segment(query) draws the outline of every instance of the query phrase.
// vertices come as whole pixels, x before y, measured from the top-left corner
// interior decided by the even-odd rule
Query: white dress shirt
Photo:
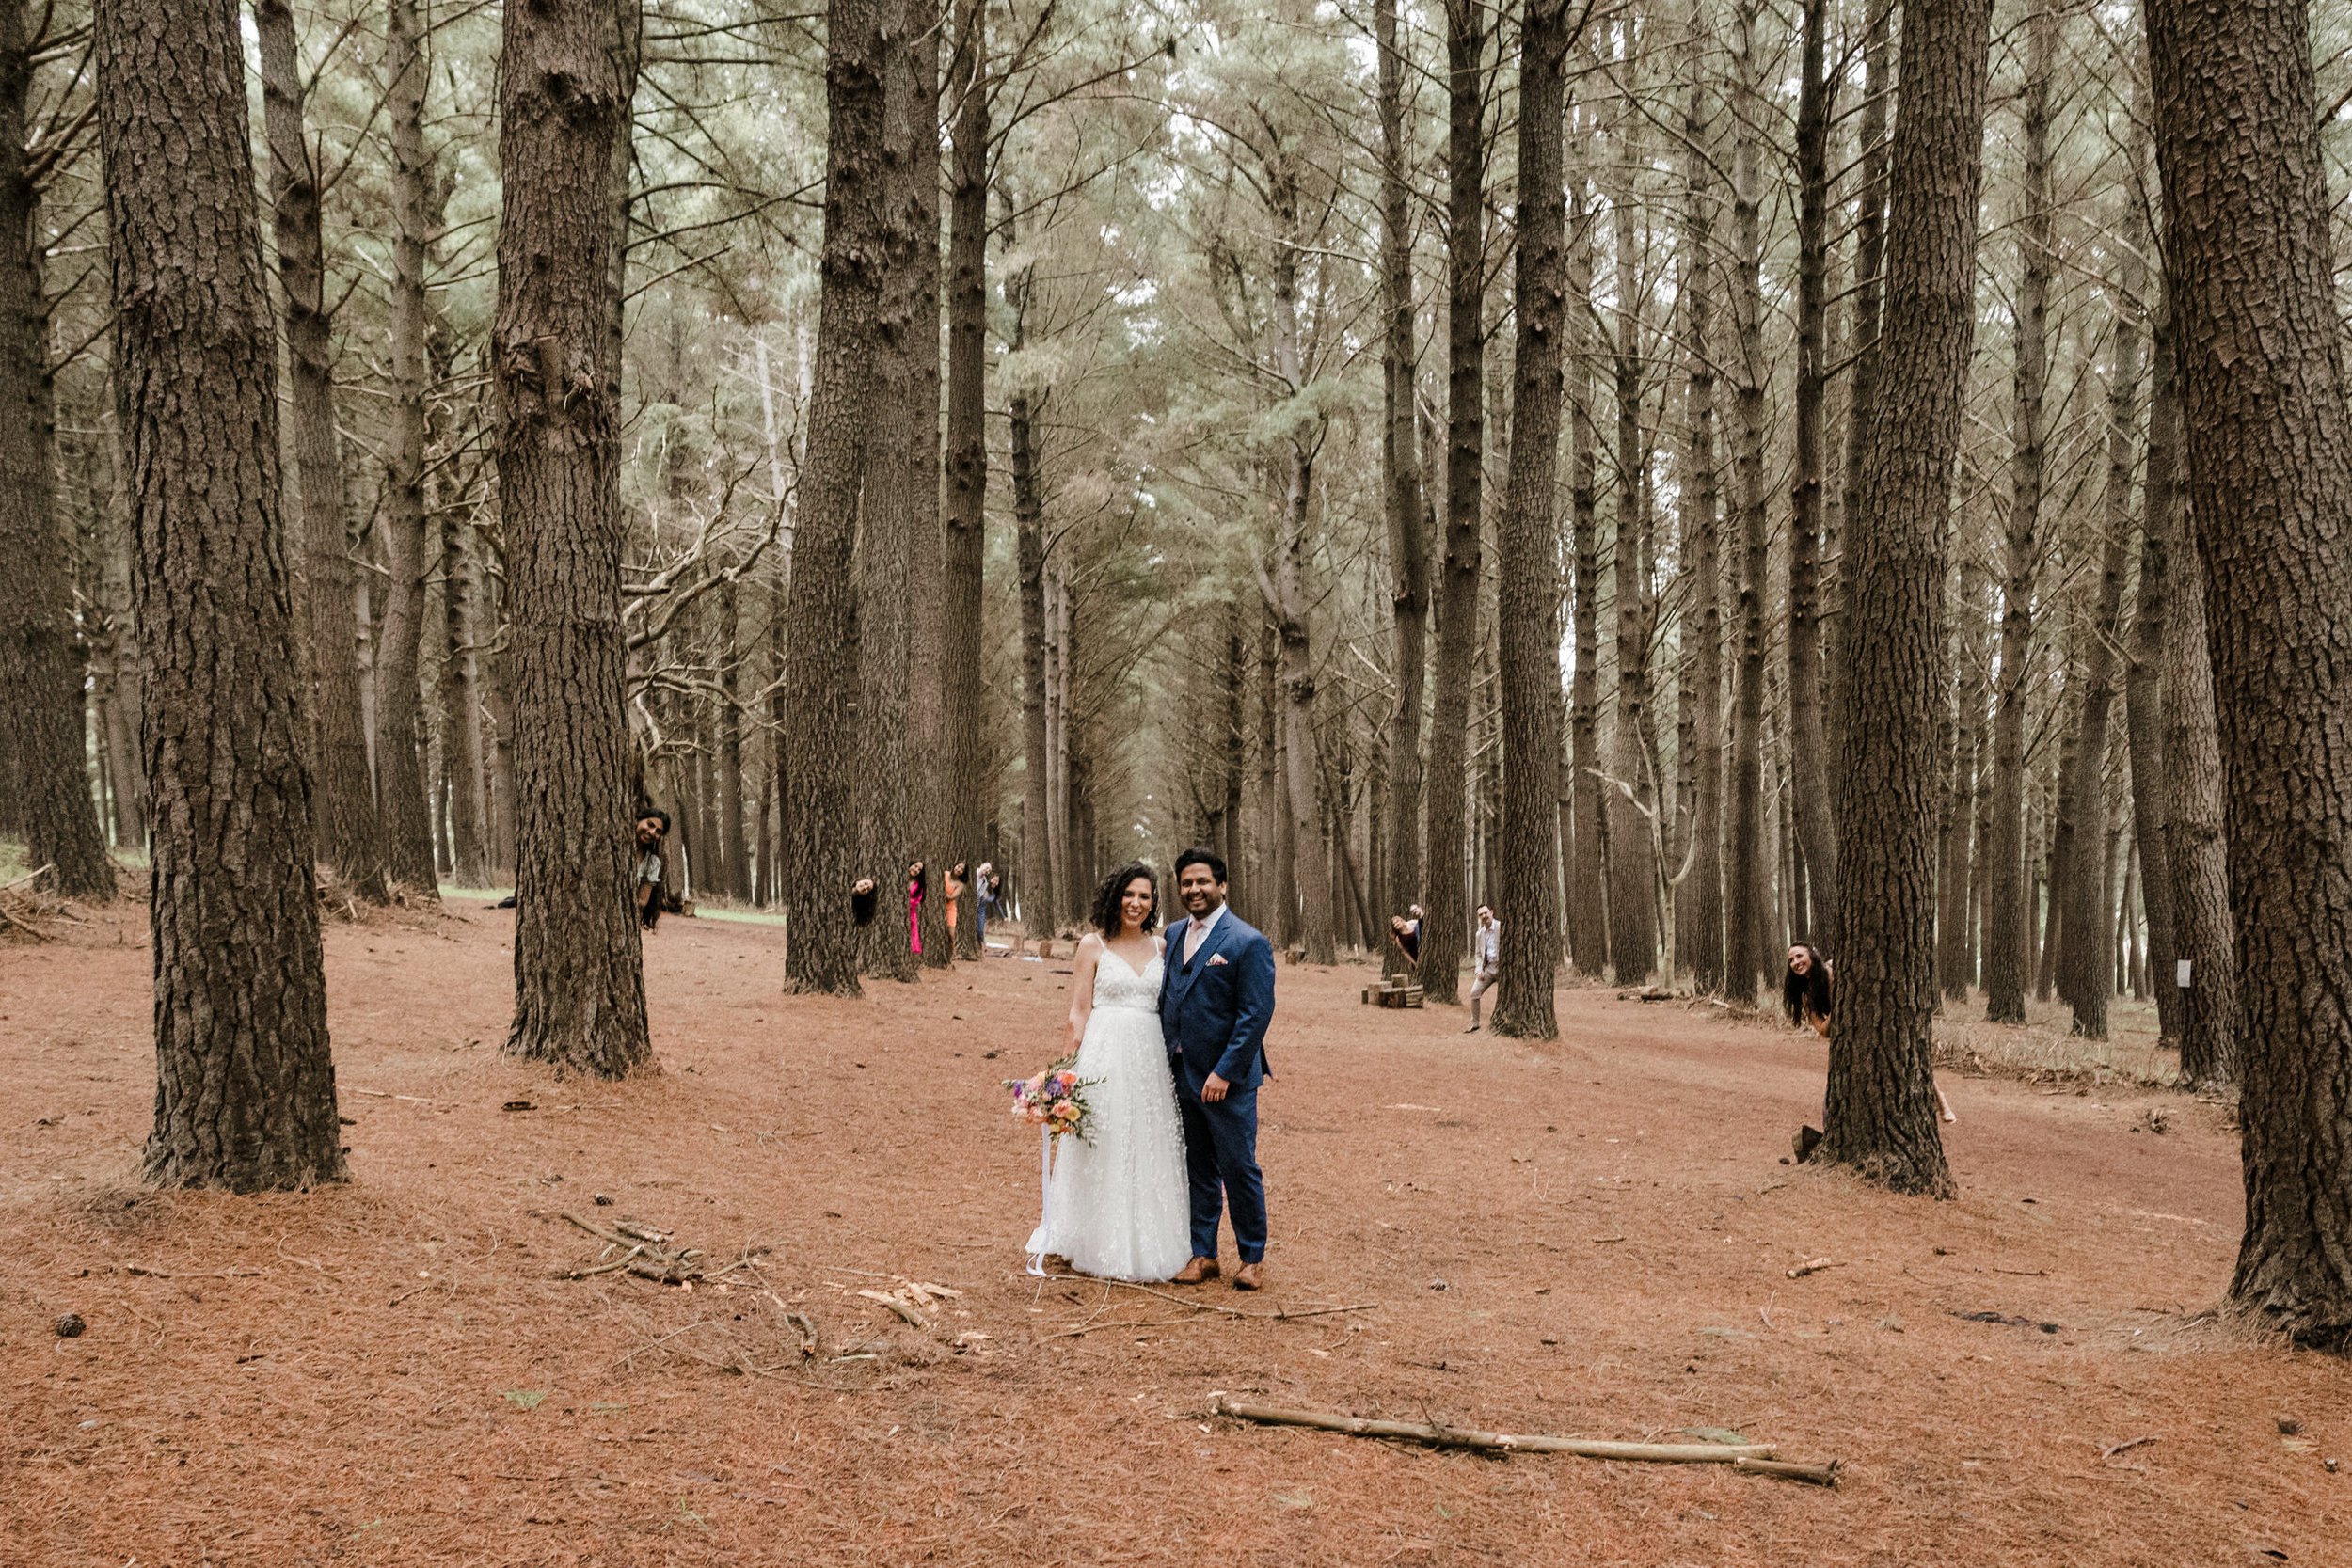
[[[1226,905],[1221,903],[1205,917],[1194,917],[1189,921],[1186,939],[1184,948],[1183,961],[1187,966],[1192,962],[1206,937],[1226,912]]]

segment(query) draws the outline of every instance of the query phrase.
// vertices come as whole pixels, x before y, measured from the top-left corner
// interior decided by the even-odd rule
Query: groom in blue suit
[[[1187,915],[1168,932],[1159,1008],[1184,1127],[1189,1185],[1193,1255],[1174,1282],[1198,1283],[1218,1276],[1217,1236],[1220,1215],[1229,1212],[1241,1259],[1232,1283],[1237,1290],[1259,1290],[1266,1239],[1265,1192],[1256,1156],[1257,1090],[1266,1071],[1263,1040],[1274,1005],[1275,965],[1268,939],[1227,910],[1228,868],[1213,850],[1192,847],[1178,857],[1175,869],[1178,898]]]

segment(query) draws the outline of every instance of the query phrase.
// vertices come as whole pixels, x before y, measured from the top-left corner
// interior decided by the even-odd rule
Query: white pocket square
[[[1228,960],[1220,954],[1213,955],[1208,961],[1210,967],[1225,966]]]

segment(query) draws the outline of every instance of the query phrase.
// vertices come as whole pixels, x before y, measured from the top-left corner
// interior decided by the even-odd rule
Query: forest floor
[[[620,1085],[560,1080],[499,1053],[509,1005],[511,915],[453,895],[447,910],[328,926],[331,1016],[354,1180],[329,1192],[246,1198],[143,1191],[135,1165],[151,1107],[150,958],[135,907],[0,956],[0,1561],[56,1568],[166,1564],[1161,1563],[2026,1564],[2352,1563],[2352,1370],[2202,1318],[2228,1283],[2242,1208],[2229,1109],[2147,1086],[1947,1073],[1956,1201],[1904,1200],[1782,1159],[1821,1092],[1819,1042],[1709,1007],[1564,990],[1556,1044],[1464,1036],[1460,1010],[1374,1011],[1357,1002],[1367,969],[1285,968],[1262,1116],[1275,1234],[1265,1292],[1132,1291],[1025,1276],[1018,1248],[1035,1218],[1037,1143],[1008,1117],[999,1084],[1056,1053],[1067,966],[1002,958],[841,1002],[785,998],[772,926],[673,919],[646,943],[660,1073]],[[1214,1418],[1216,1394],[1495,1430],[1638,1439],[1727,1428],[1800,1461],[1844,1461],[1836,1491],[1696,1466],[1471,1455]],[[601,1252],[564,1213],[656,1227],[719,1262],[767,1248],[724,1283],[668,1288],[620,1272],[566,1279]],[[909,1326],[873,1298],[911,1280],[952,1288]],[[1278,1322],[1270,1309],[1359,1308]]]

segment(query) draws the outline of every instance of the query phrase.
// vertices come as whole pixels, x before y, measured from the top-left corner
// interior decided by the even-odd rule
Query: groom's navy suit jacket
[[[1211,1071],[1225,1079],[1236,1094],[1254,1090],[1265,1073],[1264,1037],[1273,1011],[1276,971],[1271,946],[1265,936],[1240,920],[1229,907],[1211,928],[1188,964],[1183,958],[1192,921],[1179,921],[1168,933],[1159,1013],[1169,1054],[1182,1058],[1194,1093]]]

